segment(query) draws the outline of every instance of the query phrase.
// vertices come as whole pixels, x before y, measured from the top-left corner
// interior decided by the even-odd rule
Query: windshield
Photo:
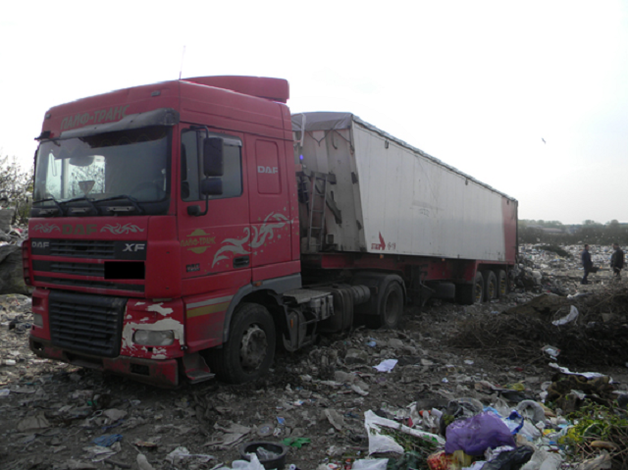
[[[106,200],[111,201],[108,205],[154,206],[153,203],[167,200],[169,191],[169,142],[170,128],[159,126],[129,130],[76,138],[46,141],[41,143],[37,153],[34,189],[34,200],[37,207],[63,207],[64,202],[75,205],[82,201],[100,213],[98,201]]]

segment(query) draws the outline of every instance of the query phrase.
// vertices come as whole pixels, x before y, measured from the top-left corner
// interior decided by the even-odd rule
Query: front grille
[[[49,297],[49,317],[51,336],[52,341],[55,346],[73,351],[105,357],[115,357],[119,355],[121,336],[122,322],[126,299],[121,298],[76,294],[66,292],[52,291]]]
[[[43,276],[35,276],[34,279],[39,282],[58,285],[60,286],[105,289],[121,290],[135,292],[144,292],[144,284],[125,284],[116,282],[98,281],[58,278]]]
[[[49,254],[53,256],[78,257],[86,258],[111,259],[115,257],[115,241],[93,240],[76,240],[50,239],[50,250]]]
[[[104,264],[100,263],[81,263],[59,262],[33,260],[33,269],[36,271],[40,271],[65,274],[80,275],[104,278]]]

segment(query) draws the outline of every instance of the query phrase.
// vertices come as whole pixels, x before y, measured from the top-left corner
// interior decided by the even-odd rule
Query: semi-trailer
[[[358,320],[372,327],[398,327],[407,302],[423,302],[432,295],[468,304],[505,295],[517,250],[517,201],[350,114],[321,112],[291,115],[288,108],[289,88],[286,79],[223,76],[190,78],[119,90],[54,107],[46,113],[35,158],[34,201],[23,256],[25,282],[32,286],[34,322],[29,337],[30,347],[38,356],[117,373],[162,386],[176,386],[183,380],[197,382],[218,377],[233,384],[254,380],[269,371],[278,346],[292,352],[313,343],[319,334],[347,330]]]

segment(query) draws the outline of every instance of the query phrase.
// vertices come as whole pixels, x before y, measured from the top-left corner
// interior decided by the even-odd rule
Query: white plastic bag
[[[352,469],[355,470],[386,470],[388,461],[388,459],[384,458],[382,459],[367,459],[357,460],[353,462]]]

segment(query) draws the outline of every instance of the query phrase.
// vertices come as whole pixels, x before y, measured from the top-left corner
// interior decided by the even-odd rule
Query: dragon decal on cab
[[[243,229],[244,236],[238,239],[232,238],[227,238],[220,243],[223,245],[216,253],[213,260],[212,268],[222,260],[229,259],[228,253],[232,253],[236,255],[243,255],[250,254],[252,250],[256,249],[265,244],[266,241],[274,238],[274,230],[284,227],[288,221],[288,218],[282,214],[272,212],[264,219],[264,223],[261,228],[253,227],[253,234],[248,226]],[[251,241],[251,234],[253,236]]]

